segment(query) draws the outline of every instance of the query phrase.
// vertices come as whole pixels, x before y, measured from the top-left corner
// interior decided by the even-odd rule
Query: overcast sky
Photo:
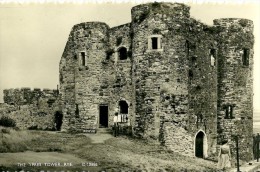
[[[27,87],[36,88],[48,88],[55,89],[57,84],[59,84],[59,62],[71,29],[77,23],[92,21],[100,21],[105,22],[111,27],[129,22],[131,16],[130,12],[132,7],[138,4],[133,3],[115,4],[110,3],[96,4],[88,4],[35,4],[31,5],[27,4],[0,4],[0,102],[3,102],[2,97],[3,89]],[[213,25],[213,19],[222,18],[245,18],[253,20],[255,25],[255,42],[254,65],[254,105],[256,110],[260,112],[260,68],[259,47],[259,36],[260,4],[215,4],[206,3],[208,4],[189,4],[191,8],[190,12],[191,16],[209,25]]]

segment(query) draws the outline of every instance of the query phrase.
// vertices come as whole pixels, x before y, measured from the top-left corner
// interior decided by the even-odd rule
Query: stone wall
[[[105,71],[105,69],[102,62],[106,59],[106,49],[108,49],[108,34],[107,32],[109,28],[106,24],[97,22],[91,22],[87,23],[82,23],[74,26],[70,34],[68,42],[61,60],[60,69],[61,90],[64,116],[64,125],[62,126],[63,130],[77,130],[82,132],[85,129],[96,129],[97,125],[98,117],[97,115],[99,110],[98,107],[100,103],[108,102],[109,96],[109,92],[107,87],[104,87],[104,83],[110,70]],[[82,63],[83,59],[84,57],[84,64]]]
[[[12,89],[4,90],[4,97],[5,103],[0,105],[0,116],[6,116],[12,119],[16,122],[16,126],[21,129],[30,129],[51,130],[56,130],[55,116],[56,112],[62,112],[59,103],[59,97],[58,90],[43,89],[43,90],[36,88],[32,90],[29,88],[23,88],[21,89]]]
[[[57,90],[45,89],[41,90],[40,88],[34,88],[32,91],[31,88],[20,88],[22,89],[16,88],[18,89],[6,89],[3,91],[4,95],[4,102],[11,105],[24,105],[33,104],[33,103],[38,101],[40,97],[48,97],[49,99],[50,105],[53,100],[51,99],[55,99],[59,95],[59,91]]]
[[[185,42],[185,38],[178,34],[173,33],[175,29],[180,27],[177,22],[188,16],[189,16],[188,11],[189,7],[179,4],[156,3],[154,4],[146,4],[137,6],[132,9],[132,34],[133,38],[132,47],[134,63],[133,66],[133,78],[135,87],[136,101],[136,115],[135,134],[141,137],[151,137],[157,139],[159,138],[160,128],[160,119],[163,114],[170,116],[175,116],[176,114],[184,116],[187,115],[187,95],[188,91],[186,82],[188,78],[187,77],[188,60],[187,60],[185,52],[182,48]],[[149,47],[150,36],[158,37],[160,46],[159,48],[154,50]],[[169,100],[168,96],[172,96],[176,97],[175,105],[173,104],[162,103],[165,99]],[[182,96],[182,100],[178,98]]]
[[[75,130],[82,131],[90,129],[97,130],[102,124],[100,120],[101,117],[100,106],[108,106],[108,126],[113,126],[113,119],[116,109],[119,109],[119,101],[125,101],[128,105],[128,118],[130,121],[132,114],[132,86],[131,88],[132,81],[130,76],[131,74],[131,61],[130,46],[131,42],[129,29],[130,24],[127,24],[110,29],[105,23],[91,22],[89,23],[84,23],[74,26],[67,44],[68,46],[70,44],[76,48],[67,47],[61,61],[60,67],[61,79],[62,80],[61,89],[63,106],[63,110],[65,117],[65,124],[63,127],[64,130]],[[120,53],[122,47],[126,49],[125,59],[120,59]],[[85,65],[82,65],[81,56],[80,52],[84,52],[86,55]]]
[[[101,106],[107,106],[108,110],[107,128],[112,126],[115,112],[120,108],[120,101],[126,102],[128,109],[128,123],[122,123],[132,126],[132,130],[135,137],[158,140],[172,150],[187,155],[196,155],[196,143],[203,142],[203,155],[198,155],[203,158],[216,154],[216,146],[226,137],[230,139],[234,132],[242,135],[241,148],[249,149],[251,145],[252,123],[252,79],[253,45],[252,22],[244,19],[219,19],[214,21],[214,26],[208,26],[190,17],[189,11],[190,7],[177,3],[155,3],[137,5],[131,9],[132,22],[117,27],[109,28],[105,23],[93,22],[82,23],[74,26],[71,32],[60,63],[61,99],[65,116],[63,130],[71,130],[84,131],[84,129],[92,129],[96,130],[103,125],[101,119]],[[226,106],[233,106],[234,119],[224,119]],[[244,52],[249,54],[249,62],[247,66],[241,67],[241,62],[248,63],[241,60]],[[242,157],[247,160],[251,152],[247,154],[242,151]],[[82,61],[82,52],[84,56],[84,65]],[[249,123],[249,128],[244,127]],[[183,145],[177,145],[180,141]]]
[[[114,52],[112,55],[112,59],[114,59],[114,69],[113,67],[114,74],[113,87],[111,95],[112,100],[111,105],[113,109],[111,115],[110,114],[111,120],[111,126],[113,123],[113,118],[115,111],[116,108],[120,109],[119,105],[119,101],[126,101],[128,105],[128,118],[130,125],[133,125],[133,100],[132,93],[133,95],[132,84],[132,76],[131,78],[132,70],[132,53],[131,46],[130,27],[130,23],[126,24],[111,28],[109,33],[110,33],[109,41],[110,47]],[[125,48],[126,48],[126,54],[124,54],[124,53],[120,55],[120,51]],[[122,56],[122,59],[120,59],[120,56]]]
[[[233,155],[235,155],[235,149],[234,136],[239,134],[240,155],[242,160],[250,160],[252,157],[252,151],[253,111],[253,45],[254,41],[253,34],[253,25],[252,21],[244,19],[219,19],[214,21],[214,25],[223,27],[223,31],[219,35],[219,57],[218,61],[219,65],[218,72],[218,129],[219,142],[224,139],[229,139],[233,141],[232,146]],[[248,61],[244,62],[243,58],[245,57],[246,49],[248,52]]]

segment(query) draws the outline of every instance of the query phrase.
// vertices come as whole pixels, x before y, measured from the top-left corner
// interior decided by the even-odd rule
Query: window
[[[242,60],[243,66],[249,66],[249,56],[250,52],[249,49],[244,49],[243,52]]]
[[[185,43],[185,47],[186,51],[188,57],[189,56],[190,46],[189,48],[190,44],[190,43],[187,39]]]
[[[225,119],[234,119],[233,114],[234,105],[226,105],[225,107],[224,105],[225,113]]]
[[[79,118],[79,111],[78,104],[76,104],[75,117],[78,118]]]
[[[152,49],[158,49],[158,39],[159,38],[155,37],[150,38],[152,39]]]
[[[216,49],[210,49],[210,56],[211,66],[215,66],[216,64]]]
[[[162,36],[160,35],[152,35],[148,37],[148,50],[152,51],[157,50],[162,50],[161,41]]]
[[[81,63],[79,63],[83,66],[87,65],[86,64],[86,53],[84,52],[80,52],[80,59]]]
[[[127,49],[124,47],[122,47],[118,49],[118,55],[120,60],[126,60],[127,58]]]

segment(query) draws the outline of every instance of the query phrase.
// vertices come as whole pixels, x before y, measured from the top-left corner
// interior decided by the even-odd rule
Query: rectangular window
[[[233,105],[227,105],[223,108],[225,109],[225,119],[234,119],[233,115],[233,111],[234,107]]]
[[[244,49],[243,52],[242,60],[243,66],[249,66],[249,56],[250,52],[249,49]]]
[[[84,66],[86,65],[86,61],[85,52],[81,52],[80,54],[81,58],[81,65]]]
[[[149,36],[148,37],[148,47],[147,51],[150,52],[159,51],[163,51],[162,44],[162,35],[151,35]]]
[[[152,39],[152,49],[158,49],[158,39],[159,38],[155,37],[150,38]]]

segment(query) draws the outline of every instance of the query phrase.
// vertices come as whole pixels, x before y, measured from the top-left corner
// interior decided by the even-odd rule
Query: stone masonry
[[[253,22],[246,19],[216,19],[213,26],[206,25],[190,17],[188,5],[176,3],[149,3],[133,7],[131,11],[132,21],[126,24],[111,28],[104,23],[96,22],[88,22],[75,25],[72,29],[60,62],[60,75],[61,97],[64,120],[62,129],[66,131],[75,130],[82,132],[92,130],[98,131],[100,127],[112,127],[114,114],[119,110],[120,117],[128,119],[120,121],[120,125],[127,125],[131,127],[133,135],[137,137],[157,139],[171,150],[190,156],[206,157],[216,152],[216,145],[221,143],[223,139],[233,140],[233,136],[239,134],[241,139],[241,157],[247,161],[252,155],[252,125],[253,107],[252,102],[253,92],[252,88],[253,46]]]
[[[98,132],[100,128],[112,128],[114,116],[118,112],[119,124],[122,129],[130,129],[134,137],[157,140],[171,150],[185,155],[203,158],[216,155],[218,145],[225,139],[231,140],[232,155],[235,156],[234,136],[239,135],[240,153],[241,159],[248,160],[252,159],[253,105],[253,46],[254,42],[253,29],[253,22],[246,19],[228,18],[216,19],[213,26],[206,25],[197,20],[190,17],[189,6],[178,3],[154,3],[140,4],[132,8],[131,13],[132,21],[129,23],[111,28],[105,23],[99,22],[85,22],[73,26],[60,61],[59,69],[60,73],[60,92],[55,102],[62,119],[61,130],[69,132]],[[37,91],[23,91],[23,98],[14,90],[6,90],[4,94],[5,103],[16,106],[37,101]],[[52,114],[56,113],[55,109]]]
[[[8,117],[12,119],[16,122],[16,127],[23,129],[30,129],[51,130],[58,130],[61,128],[57,128],[57,124],[62,122],[61,116],[62,112],[59,103],[59,91],[57,90],[44,89],[34,88],[32,91],[31,88],[23,88],[19,89],[8,89],[4,90],[4,104],[0,104],[0,118],[4,116]]]

